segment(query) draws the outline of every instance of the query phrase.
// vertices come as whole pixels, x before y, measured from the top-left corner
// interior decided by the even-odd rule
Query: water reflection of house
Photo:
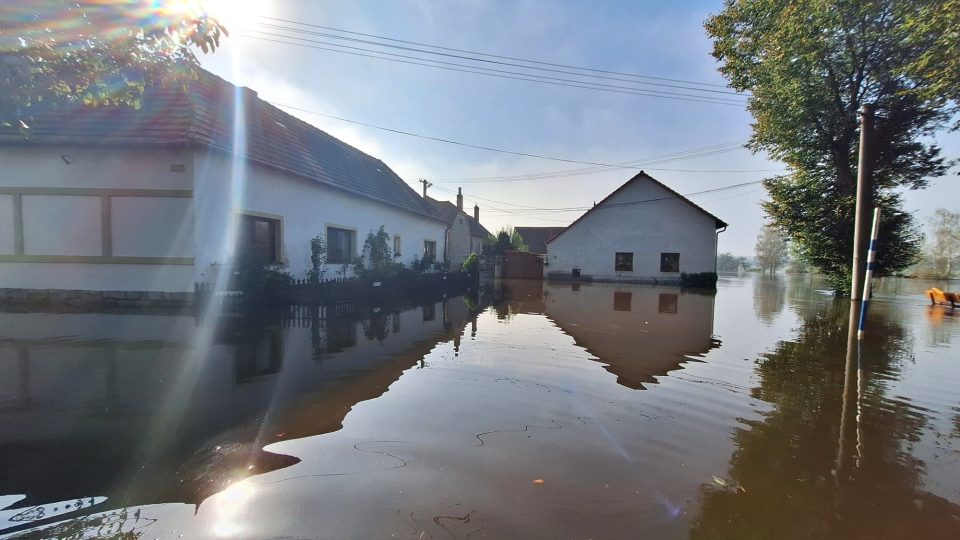
[[[370,310],[344,318],[327,318],[322,310],[303,321],[282,326],[258,324],[241,318],[228,318],[216,324],[198,324],[187,316],[0,314],[0,475],[4,492],[28,494],[27,504],[101,495],[124,505],[174,501],[198,503],[237,478],[293,465],[300,459],[262,451],[267,443],[335,431],[356,403],[380,396],[405,370],[416,365],[438,342],[459,338],[475,310],[458,297],[406,309]]]
[[[608,371],[616,375],[619,383],[630,388],[641,389],[645,383],[655,382],[656,377],[678,368],[691,356],[702,355],[719,344],[713,337],[714,295],[685,292],[675,288],[607,284],[543,283],[541,311],[534,301],[541,284],[535,281],[535,289],[511,282],[512,289],[523,301],[522,306],[529,307],[532,312],[544,312],[561,330],[605,364]]]

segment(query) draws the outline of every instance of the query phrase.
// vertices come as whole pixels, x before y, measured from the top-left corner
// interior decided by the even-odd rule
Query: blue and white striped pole
[[[877,240],[879,224],[879,208],[875,208],[874,211],[871,237],[868,254],[862,299],[857,336],[859,341],[863,337],[868,306],[870,300],[871,282],[876,263],[876,256]]]

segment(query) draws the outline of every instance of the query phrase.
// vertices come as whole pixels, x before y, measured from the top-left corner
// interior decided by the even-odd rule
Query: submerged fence
[[[477,275],[465,272],[439,272],[435,273],[409,274],[379,280],[360,278],[339,278],[322,280],[317,282],[306,280],[293,280],[289,283],[277,282],[253,291],[217,291],[212,283],[195,283],[194,301],[199,305],[206,304],[216,296],[223,303],[246,303],[252,300],[263,303],[276,304],[335,304],[370,300],[431,292],[443,292],[449,294],[459,294],[475,290],[477,286]]]

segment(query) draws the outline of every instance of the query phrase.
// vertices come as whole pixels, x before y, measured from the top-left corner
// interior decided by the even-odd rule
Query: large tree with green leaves
[[[789,237],[802,257],[827,276],[836,291],[848,291],[851,264],[859,139],[859,110],[864,103],[876,106],[872,194],[872,203],[880,207],[883,215],[878,252],[878,275],[891,275],[911,265],[918,255],[921,237],[910,215],[903,211],[898,190],[924,188],[929,178],[943,175],[947,169],[938,147],[923,139],[944,125],[950,112],[945,97],[920,92],[922,81],[907,74],[925,52],[922,46],[913,45],[909,19],[916,16],[919,4],[891,0],[728,0],[722,12],[707,20],[706,29],[715,42],[713,54],[720,63],[720,71],[735,89],[750,93],[748,108],[755,120],[749,147],[787,163],[793,172],[788,176],[769,179],[764,183],[771,199],[763,205],[773,223]]]
[[[0,7],[0,126],[15,127],[28,133],[32,106],[76,102],[91,105],[116,105],[139,106],[145,87],[162,80],[167,83],[182,84],[194,77],[198,62],[194,51],[213,52],[227,31],[218,21],[204,13],[199,2],[142,0],[41,0],[32,2],[8,2]]]

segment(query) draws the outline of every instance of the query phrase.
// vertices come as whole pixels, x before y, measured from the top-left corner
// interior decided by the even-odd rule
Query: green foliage
[[[960,0],[914,0],[910,2],[901,2],[898,8],[905,11],[905,25],[908,44],[917,49],[919,54],[905,68],[905,74],[920,82],[915,89],[924,99],[935,100],[952,100],[954,112],[960,104],[960,55]],[[960,130],[960,119],[952,128]]]
[[[238,289],[243,292],[246,299],[255,304],[260,303],[275,303],[281,299],[283,291],[292,284],[293,278],[284,265],[272,264],[268,265],[243,267],[239,270]]]
[[[500,229],[497,234],[488,236],[484,248],[487,253],[498,255],[506,251],[518,251],[525,252],[529,250],[528,246],[524,243],[522,238],[516,230],[508,226]]]
[[[479,255],[476,253],[471,253],[464,261],[461,268],[462,271],[470,274],[474,274],[478,273],[479,269]]]
[[[186,13],[164,7],[164,3],[132,0],[111,2],[53,0],[45,2],[21,2],[5,6],[0,21],[0,126],[13,126],[28,134],[32,105],[71,102],[92,105],[119,105],[139,107],[145,87],[161,81],[168,84],[184,84],[195,76],[199,63],[193,51],[213,52],[219,47],[221,37],[228,35],[226,28],[200,9]]]
[[[942,99],[916,92],[919,82],[903,74],[923,53],[907,44],[908,26],[898,3],[891,0],[864,2],[854,0],[744,0],[726,3],[723,11],[706,22],[706,30],[715,41],[713,54],[721,64],[719,69],[735,89],[752,92],[747,105],[754,119],[752,138],[748,146],[787,163],[794,174],[764,181],[771,199],[763,205],[774,225],[796,244],[803,258],[827,275],[835,291],[849,290],[859,134],[858,110],[868,102],[876,106],[872,199],[883,214],[878,255],[878,275],[890,275],[912,264],[917,254],[920,238],[909,214],[902,211],[898,190],[924,188],[928,178],[944,175],[947,168],[936,145],[925,138],[944,125],[948,112]]]
[[[327,249],[326,242],[320,234],[310,240],[310,254],[311,267],[307,273],[308,280],[313,283],[319,282],[324,276],[326,272],[326,263]]]
[[[716,289],[716,285],[718,280],[718,275],[714,272],[703,272],[701,273],[681,273],[680,280],[681,285],[684,287],[703,289]]]
[[[765,224],[758,235],[755,250],[757,264],[763,272],[777,273],[775,272],[788,261],[788,245],[777,229],[769,224]]]

